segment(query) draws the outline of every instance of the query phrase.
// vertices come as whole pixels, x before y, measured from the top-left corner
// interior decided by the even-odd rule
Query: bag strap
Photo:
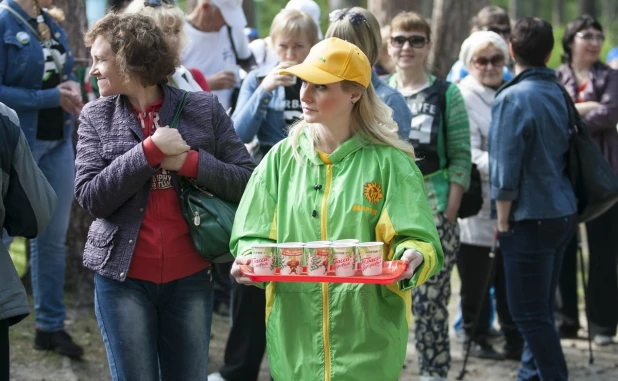
[[[20,14],[9,6],[8,5],[0,4],[0,8],[6,9],[8,11],[15,17],[19,20],[41,41],[43,41],[42,38],[38,32],[32,27],[28,21],[23,18]]]
[[[233,37],[232,34],[232,27],[228,25],[227,27],[229,39],[230,41],[232,50],[233,50],[236,61],[238,61],[239,60]]]
[[[560,89],[563,94],[567,108],[569,121],[568,129],[570,134],[573,135],[579,133],[579,128],[578,128],[580,120],[579,114],[571,97],[565,88],[560,83],[556,82],[557,85]]]
[[[172,122],[170,126],[170,128],[177,129],[179,124],[181,114],[184,107],[188,98],[190,93],[185,91],[181,98],[178,105]]]

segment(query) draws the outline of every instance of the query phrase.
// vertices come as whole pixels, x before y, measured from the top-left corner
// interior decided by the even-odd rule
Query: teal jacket
[[[267,283],[266,329],[270,367],[275,380],[325,381],[398,380],[405,359],[411,310],[410,289],[419,285],[442,268],[443,254],[433,217],[425,195],[422,175],[413,160],[403,152],[392,147],[372,145],[357,134],[339,147],[323,161],[306,135],[302,134],[299,140],[299,152],[302,165],[295,159],[289,138],[282,141],[271,150],[254,172],[240,203],[232,233],[231,248],[234,255],[250,255],[252,244],[297,241],[332,240],[354,238],[364,241],[380,241],[385,243],[384,260],[398,259],[408,247],[423,253],[424,260],[411,279],[386,286],[374,285],[322,283]],[[317,184],[323,185],[319,191],[313,187]]]

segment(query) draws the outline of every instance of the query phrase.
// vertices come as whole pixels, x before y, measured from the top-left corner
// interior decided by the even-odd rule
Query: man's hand
[[[406,249],[403,254],[400,260],[408,265],[406,269],[402,274],[395,282],[403,280],[412,278],[416,270],[422,263],[424,259],[421,253],[413,249]]]
[[[230,89],[236,86],[236,77],[234,72],[230,71],[222,71],[207,77],[207,81],[212,90]]]
[[[575,107],[581,116],[584,116],[600,107],[602,105],[598,102],[592,101],[587,101],[585,102],[577,103],[576,102]]]

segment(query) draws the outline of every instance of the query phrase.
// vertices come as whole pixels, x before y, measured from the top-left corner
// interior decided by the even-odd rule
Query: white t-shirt
[[[239,66],[236,63],[236,58],[229,38],[227,26],[223,26],[218,32],[204,32],[195,28],[187,22],[185,22],[184,30],[188,38],[188,42],[181,56],[181,61],[184,66],[188,68],[197,68],[207,77],[222,71],[234,71],[237,77],[237,86],[240,86]],[[251,56],[251,51],[248,45],[248,40],[242,28],[232,28],[232,36],[234,40],[236,51],[240,59],[245,59]],[[230,100],[233,89],[211,91],[219,98],[219,101],[226,111],[230,106]]]

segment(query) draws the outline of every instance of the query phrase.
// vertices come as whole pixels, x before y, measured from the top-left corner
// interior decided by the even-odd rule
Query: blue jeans
[[[520,368],[518,372],[518,380],[541,380],[545,381],[568,380],[567,368],[560,342],[559,336],[554,324],[553,308],[556,290],[565,249],[574,232],[576,224],[575,217],[571,216],[550,219],[526,220],[512,223],[510,230],[499,234],[499,244],[503,254],[506,277],[508,304],[514,321],[518,327],[525,341]]]
[[[31,274],[34,300],[35,320],[36,326],[40,331],[54,332],[64,329],[65,309],[63,295],[65,271],[66,239],[71,207],[74,197],[74,152],[72,139],[61,139],[53,141],[37,140],[31,150],[35,160],[58,197],[57,207],[47,228],[31,241]],[[11,245],[12,239],[5,235],[3,242],[7,248]]]
[[[213,300],[212,277],[210,267],[193,275],[163,284],[128,278],[123,283],[95,274],[95,311],[107,353],[111,373],[113,381],[157,381],[180,380],[207,381],[209,344],[211,327]]]

